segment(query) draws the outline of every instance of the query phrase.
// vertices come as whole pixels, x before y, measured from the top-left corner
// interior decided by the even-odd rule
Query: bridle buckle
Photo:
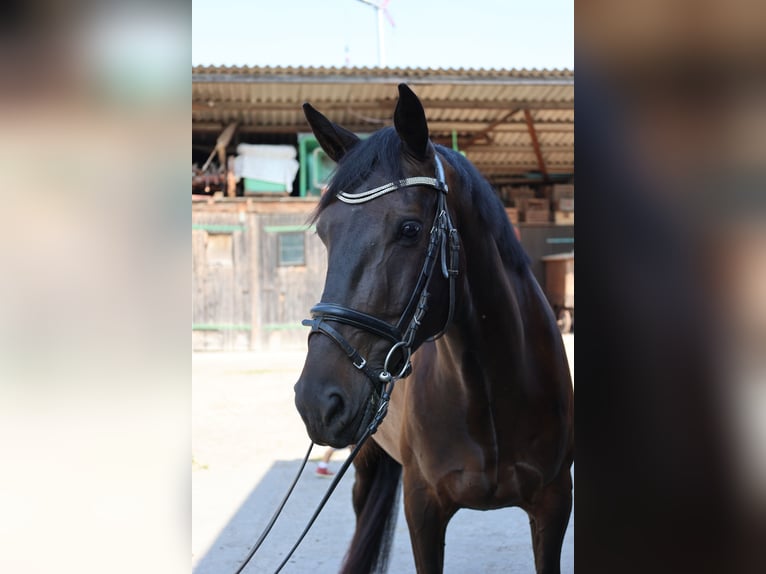
[[[360,355],[359,360],[360,358],[360,361],[358,365],[356,362],[352,361],[353,366],[360,370],[364,368],[366,366],[367,362],[365,358]]]

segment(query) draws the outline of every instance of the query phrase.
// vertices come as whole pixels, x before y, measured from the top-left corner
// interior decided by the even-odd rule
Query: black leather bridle
[[[339,192],[337,196],[340,201],[350,204],[360,204],[405,187],[420,186],[430,187],[438,191],[436,212],[431,230],[424,263],[410,299],[396,324],[392,325],[371,315],[334,303],[320,302],[311,309],[312,318],[302,321],[303,326],[311,326],[311,333],[321,333],[329,337],[340,347],[356,368],[365,374],[372,384],[371,406],[377,403],[387,395],[385,387],[391,387],[393,382],[407,376],[411,369],[410,361],[416,333],[428,308],[429,285],[439,258],[443,276],[449,280],[449,307],[447,319],[443,328],[437,337],[444,333],[453,319],[455,300],[455,284],[459,269],[459,237],[450,217],[446,201],[448,190],[441,161],[435,153],[436,178],[417,176],[395,181],[373,189],[358,193]],[[338,323],[349,325],[390,341],[392,345],[380,369],[372,368],[364,357],[332,325]],[[396,375],[391,372],[398,351],[401,355],[403,362]],[[382,404],[378,409],[378,413],[386,414]]]

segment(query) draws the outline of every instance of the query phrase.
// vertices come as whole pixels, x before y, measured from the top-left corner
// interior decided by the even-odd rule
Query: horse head
[[[357,441],[373,418],[384,384],[408,374],[410,354],[426,339],[439,333],[449,321],[455,296],[454,276],[457,272],[457,236],[447,206],[448,183],[452,170],[430,141],[425,113],[416,95],[402,83],[394,115],[394,127],[386,127],[363,140],[327,118],[308,104],[304,104],[304,113],[321,147],[338,165],[318,207],[316,230],[327,250],[328,266],[321,302],[312,309],[312,319],[303,322],[312,327],[304,369],[295,387],[295,403],[313,441],[341,448]]]

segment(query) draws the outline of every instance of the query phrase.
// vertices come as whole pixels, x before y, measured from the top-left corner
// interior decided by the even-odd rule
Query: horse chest
[[[418,418],[408,417],[401,433],[399,455],[405,466],[405,473],[417,473],[433,490],[461,507],[485,510],[517,504],[529,496],[524,484],[538,484],[542,476],[537,464],[527,457],[527,450],[520,447],[518,438],[525,435],[518,426],[523,426],[524,416],[498,401],[494,404],[474,402],[471,410],[442,404],[434,409],[441,416],[422,416]],[[417,408],[422,413],[424,408],[421,403]]]
[[[421,453],[413,453],[411,464],[440,497],[450,500],[458,506],[482,510],[497,508],[517,503],[524,498],[524,493],[520,488],[519,472],[516,464],[498,460],[495,452],[473,442],[460,445],[453,445],[449,451],[445,451],[437,458]]]

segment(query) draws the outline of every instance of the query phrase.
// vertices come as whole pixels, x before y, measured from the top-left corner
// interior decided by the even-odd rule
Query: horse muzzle
[[[368,393],[366,397],[352,398],[338,384],[307,377],[303,374],[295,386],[295,405],[305,425],[310,438],[316,443],[331,446],[335,448],[342,448],[356,443],[375,414],[379,398],[377,393]]]

